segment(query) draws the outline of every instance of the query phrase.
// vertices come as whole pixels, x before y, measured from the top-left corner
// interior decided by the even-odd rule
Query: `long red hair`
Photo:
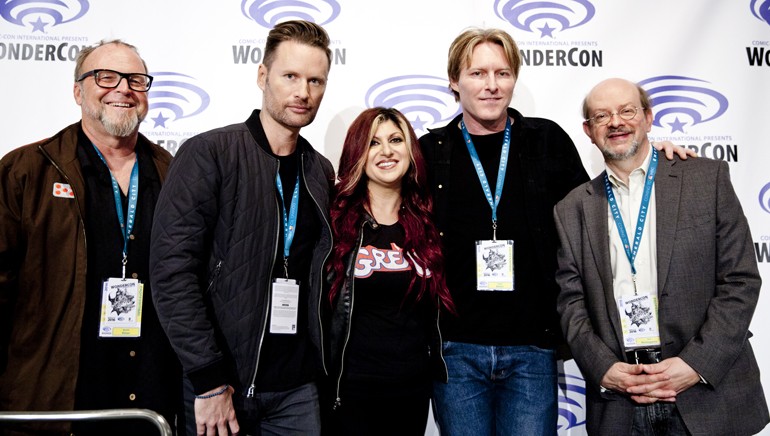
[[[432,222],[432,199],[427,190],[427,180],[425,162],[413,129],[404,115],[396,109],[378,107],[365,110],[355,119],[349,128],[344,143],[338,167],[338,179],[330,212],[335,243],[328,269],[334,272],[329,298],[331,303],[342,287],[345,280],[345,263],[358,243],[358,233],[367,213],[369,201],[365,168],[371,141],[379,125],[390,120],[404,133],[411,164],[401,182],[401,206],[398,219],[405,231],[404,252],[414,254],[405,257],[418,264],[424,272],[428,268],[431,272],[430,277],[419,277],[412,267],[412,280],[405,296],[417,291],[416,300],[420,300],[427,293],[433,302],[453,312],[454,308],[445,280],[444,267],[438,231]]]

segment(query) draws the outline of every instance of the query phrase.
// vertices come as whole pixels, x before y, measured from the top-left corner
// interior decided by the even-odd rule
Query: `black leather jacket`
[[[352,326],[351,322],[355,297],[354,292],[354,279],[356,255],[361,247],[365,225],[375,230],[379,224],[370,216],[366,215],[360,226],[358,234],[358,242],[346,260],[346,278],[341,289],[335,297],[331,318],[329,336],[329,344],[330,356],[328,360],[330,370],[329,375],[334,397],[334,408],[338,407],[341,402],[340,393],[340,385],[344,371],[344,357]],[[434,328],[431,333],[430,342],[431,369],[435,376],[446,382],[447,376],[447,371],[441,350],[441,336],[438,323],[440,310],[436,308],[433,322]]]

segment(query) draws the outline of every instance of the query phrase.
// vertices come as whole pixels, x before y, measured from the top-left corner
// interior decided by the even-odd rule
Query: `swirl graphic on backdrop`
[[[428,75],[404,75],[389,78],[381,81],[370,87],[365,96],[366,105],[369,109],[378,106],[396,108],[404,114],[411,124],[418,136],[423,132],[427,132],[427,128],[445,124],[461,112],[459,105],[454,99],[454,95],[448,90],[448,80]]]
[[[768,183],[760,190],[758,199],[761,207],[765,212],[770,213],[770,183]]]
[[[51,25],[51,27],[75,21],[85,15],[89,9],[89,4],[87,0],[0,0],[0,17],[12,24],[24,27],[31,26],[33,32],[38,32],[46,33],[46,26]]]
[[[201,113],[207,108],[210,102],[210,95],[195,83],[195,79],[187,75],[175,72],[150,72],[154,79],[148,97],[150,101],[148,119],[153,121],[153,128],[161,127],[166,128],[166,122],[192,117]]]
[[[595,8],[589,0],[571,0],[551,1],[529,0],[495,0],[494,6],[495,12],[498,16],[520,30],[533,33],[540,32],[540,39],[548,36],[552,38],[554,31],[562,31],[580,26],[591,20],[595,14]]]
[[[568,430],[585,424],[585,407],[584,409],[586,391],[584,379],[578,375],[574,375],[563,373],[559,373],[559,395],[558,399],[559,405],[559,413],[558,430]]]
[[[287,20],[300,19],[324,25],[334,20],[339,16],[341,8],[337,0],[243,0],[241,6],[242,13],[248,18],[271,30],[277,24]]]
[[[770,24],[770,0],[751,0],[750,7],[753,15],[765,23]]]
[[[638,83],[649,93],[655,114],[653,125],[660,127],[669,126],[672,133],[678,132],[685,133],[685,127],[704,123],[719,117],[727,111],[729,104],[727,98],[719,92],[708,87],[709,82],[699,79],[682,76],[666,75],[649,78]]]

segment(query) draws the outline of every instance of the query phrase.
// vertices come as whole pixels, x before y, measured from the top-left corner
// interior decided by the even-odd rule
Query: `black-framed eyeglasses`
[[[118,87],[122,79],[125,78],[130,89],[140,92],[146,92],[150,89],[153,79],[150,75],[139,73],[122,73],[117,71],[106,69],[95,69],[82,74],[75,82],[79,82],[89,77],[93,76],[97,85],[102,88],[113,89]]]
[[[641,108],[633,106],[628,106],[623,108],[618,111],[612,112],[601,111],[596,113],[591,117],[585,120],[585,122],[589,122],[597,126],[602,126],[608,124],[611,120],[613,116],[617,114],[621,118],[628,121],[633,119]]]

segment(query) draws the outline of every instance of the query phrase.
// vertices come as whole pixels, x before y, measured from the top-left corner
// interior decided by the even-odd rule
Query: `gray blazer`
[[[729,178],[728,166],[725,162],[699,158],[684,161],[660,159],[655,180],[659,316],[663,358],[680,357],[707,380],[708,384],[698,384],[679,394],[676,403],[689,431],[694,435],[745,435],[758,433],[770,419],[757,364],[749,340],[752,335],[748,328],[757,303],[761,283],[748,224]],[[608,205],[604,191],[603,174],[575,189],[554,208],[554,216],[560,239],[558,282],[561,288],[557,303],[562,327],[573,355],[586,381],[588,434],[631,434],[634,404],[626,395],[611,392],[601,393],[599,387],[602,377],[615,362],[625,360],[619,314],[614,300],[608,236]]]

